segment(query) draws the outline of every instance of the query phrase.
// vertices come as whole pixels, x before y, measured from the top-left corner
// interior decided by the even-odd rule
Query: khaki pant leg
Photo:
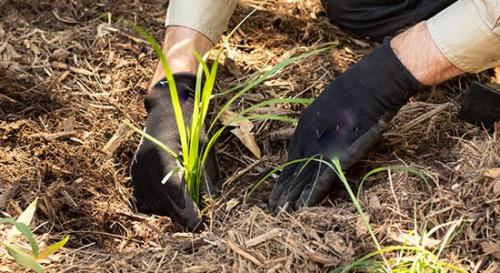
[[[459,68],[466,72],[476,73],[492,67],[500,65],[500,0],[460,0],[450,6],[427,21],[427,27],[434,42],[447,59]]]
[[[230,18],[233,13],[238,0],[170,0],[166,20],[166,26],[184,26],[195,30],[207,36],[212,42],[216,43],[220,38],[227,25]]]

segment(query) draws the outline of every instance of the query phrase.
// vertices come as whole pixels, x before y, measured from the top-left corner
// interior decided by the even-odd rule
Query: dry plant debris
[[[217,147],[225,181],[222,196],[209,209],[206,229],[200,234],[185,233],[167,218],[134,213],[128,168],[139,140],[119,125],[124,117],[140,124],[144,118],[142,99],[151,77],[156,58],[147,43],[118,22],[124,19],[131,20],[144,27],[158,39],[164,35],[163,18],[167,1],[86,1],[22,1],[0,0],[0,212],[16,217],[36,197],[40,198],[36,220],[38,239],[48,244],[70,234],[72,240],[45,265],[50,272],[322,272],[353,260],[373,249],[367,234],[359,226],[354,208],[340,187],[318,207],[305,209],[293,214],[283,212],[273,217],[266,209],[266,202],[271,183],[265,184],[245,203],[241,199],[247,189],[265,173],[286,160],[286,143],[293,130],[292,125],[266,121],[254,122],[251,132],[262,156],[259,160],[230,133],[224,135]],[[492,134],[456,119],[457,106],[471,80],[493,81],[498,78],[498,70],[496,75],[490,72],[459,78],[439,86],[413,99],[395,118],[381,143],[347,174],[354,184],[367,172],[376,167],[398,164],[411,166],[430,176],[431,191],[415,176],[399,173],[381,173],[369,178],[365,184],[361,199],[370,217],[370,222],[383,244],[395,243],[394,232],[412,230],[415,214],[420,225],[434,226],[463,217],[465,221],[458,235],[444,253],[444,258],[476,272],[494,273],[500,270],[499,244],[500,228],[500,179],[497,174],[500,163],[500,126]],[[259,10],[236,34],[224,50],[222,69],[218,79],[219,90],[235,85],[284,58],[336,41],[340,44],[332,50],[285,69],[276,77],[244,96],[232,110],[236,112],[264,99],[288,97],[316,97],[328,82],[370,51],[374,45],[358,37],[352,37],[329,24],[317,1],[258,1],[244,0],[231,21],[233,27],[256,6]],[[0,272],[12,272],[22,270],[0,250]],[[283,105],[265,109],[297,117],[301,107]],[[108,11],[117,21],[110,24],[99,16]],[[218,98],[217,107],[225,98]]]

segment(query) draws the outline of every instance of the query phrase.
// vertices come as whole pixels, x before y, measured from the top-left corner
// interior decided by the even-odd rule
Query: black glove
[[[321,94],[303,113],[288,148],[288,160],[317,157],[326,160],[338,158],[343,169],[349,168],[379,140],[383,131],[394,114],[407,102],[408,98],[423,88],[398,59],[389,44],[387,39],[383,44],[328,85]],[[303,163],[290,165],[283,170],[277,182],[270,193],[269,201],[272,211],[289,203],[289,208],[297,209],[305,205],[313,205],[319,203],[334,183],[336,178],[335,172],[324,164],[311,160],[308,164]]]
[[[134,157],[131,168],[132,180],[137,207],[140,212],[169,216],[178,223],[191,230],[198,228],[202,222],[198,208],[190,196],[180,172],[172,176],[166,181],[162,181],[169,172],[179,167],[179,163],[171,156],[155,144],[143,138]],[[154,86],[145,100],[145,105],[148,115],[145,124],[145,131],[177,153],[181,150],[179,135],[167,81],[163,80]],[[196,80],[194,75],[183,73],[174,75],[186,126],[190,125],[193,108],[193,100]],[[209,191],[214,194],[215,186],[219,180],[219,173],[214,151],[212,151],[207,159],[204,172],[201,192]],[[200,147],[207,140],[204,136]]]

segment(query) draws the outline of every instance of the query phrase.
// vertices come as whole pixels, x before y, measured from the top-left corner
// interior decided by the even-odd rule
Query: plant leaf
[[[29,204],[29,205],[18,217],[16,221],[19,223],[23,223],[28,226],[29,226],[33,218],[34,214],[36,210],[37,202],[38,198],[35,198],[35,200]],[[22,234],[21,233],[18,229],[17,229],[15,225],[13,226],[11,230],[9,230],[7,237],[7,241],[9,242],[17,236]]]
[[[69,236],[66,236],[64,239],[49,246],[40,252],[36,258],[37,260],[42,259],[44,259],[53,254],[58,250],[64,246],[67,242],[69,240]]]
[[[7,243],[3,242],[1,243],[4,245],[8,252],[14,259],[18,264],[28,268],[30,268],[34,270],[38,273],[43,273],[45,272],[43,268],[41,266],[36,260],[34,256],[30,255],[24,251],[21,247]]]
[[[231,131],[252,153],[257,159],[261,158],[261,152],[256,142],[254,134],[250,132],[254,126],[252,122],[248,119],[230,110],[226,110],[220,117],[224,125],[237,127]]]
[[[38,246],[36,241],[31,230],[30,229],[26,224],[18,222],[14,219],[10,218],[0,218],[0,224],[10,224],[14,225],[15,228],[24,235],[29,242],[33,253],[35,256],[38,255]]]

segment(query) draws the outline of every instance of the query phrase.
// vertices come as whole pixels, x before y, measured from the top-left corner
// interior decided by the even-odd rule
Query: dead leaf
[[[233,209],[239,204],[239,200],[235,198],[230,199],[227,203],[226,201],[226,205],[225,209],[226,213],[228,213]]]
[[[493,187],[493,191],[495,195],[500,195],[500,177],[496,179],[495,179],[494,183],[495,183]]]
[[[500,242],[485,241],[481,243],[480,244],[484,253],[488,255],[493,255],[495,258],[500,259]]]
[[[368,228],[365,223],[362,217],[360,216],[359,216],[356,223],[356,233],[359,237],[360,236],[368,234]],[[365,214],[364,215],[369,225],[370,219],[369,215]]]
[[[61,62],[65,61],[66,59],[70,54],[71,53],[67,50],[63,48],[61,48],[53,51],[50,57],[52,59],[56,61]]]
[[[491,168],[485,171],[484,176],[488,177],[489,178],[496,179],[494,178],[500,177],[500,167],[496,168]]]
[[[351,244],[348,245],[343,237],[333,231],[327,231],[325,234],[325,245],[329,246],[332,250],[341,255],[347,260],[355,255],[355,252]]]
[[[220,119],[224,125],[235,127],[237,127],[230,131],[244,144],[257,159],[261,159],[261,152],[256,142],[254,134],[251,132],[254,126],[252,122],[236,113],[229,110],[225,110],[222,115]]]
[[[496,67],[495,70],[495,82],[498,84],[500,84],[500,66],[498,67]]]
[[[413,246],[418,246],[422,245],[427,248],[433,249],[441,244],[441,240],[434,239],[430,238],[426,238],[423,242],[421,237],[415,234],[411,234],[403,232],[390,232],[389,235],[390,238],[395,241],[402,244],[407,244]]]

